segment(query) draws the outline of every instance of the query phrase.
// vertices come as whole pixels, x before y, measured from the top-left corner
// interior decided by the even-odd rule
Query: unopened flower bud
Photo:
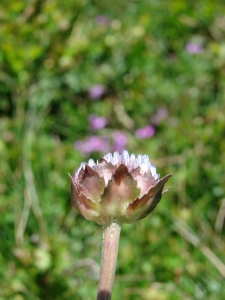
[[[162,191],[165,184],[172,175],[170,174],[160,179],[155,167],[149,160],[148,155],[140,155],[136,158],[134,154],[129,155],[127,151],[123,151],[122,156],[117,152],[109,153],[99,160],[101,161],[96,163],[91,158],[88,163],[82,163],[73,178],[71,175],[71,196],[73,205],[81,212],[86,219],[93,220],[99,224],[103,224],[109,219],[115,219],[122,223],[131,223],[143,218],[152,212],[160,200],[162,195]]]

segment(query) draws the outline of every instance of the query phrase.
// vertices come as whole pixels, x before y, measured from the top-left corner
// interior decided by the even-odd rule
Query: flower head
[[[159,125],[161,122],[162,121],[168,117],[168,113],[167,109],[163,108],[159,108],[155,115],[152,116],[151,121],[154,125]]]
[[[94,135],[93,136],[87,137],[88,138],[84,141],[79,140],[74,143],[75,148],[80,151],[84,153],[86,155],[88,155],[93,152],[103,152],[108,151],[110,147],[109,143],[109,139],[106,137],[102,137]]]
[[[92,86],[89,91],[89,95],[91,99],[96,100],[100,98],[101,98],[101,97],[105,92],[105,86],[101,84],[97,84],[93,86]]]
[[[112,136],[114,143],[114,147],[113,147],[115,151],[122,152],[127,144],[128,142],[128,136],[126,134],[119,130],[115,130],[112,134]]]
[[[188,43],[186,46],[186,51],[191,54],[197,54],[203,52],[203,50],[204,50],[202,45],[195,43]]]
[[[93,130],[97,130],[103,128],[107,125],[107,119],[103,117],[98,116],[93,114],[89,115],[89,121],[90,125]]]
[[[151,125],[146,126],[141,128],[138,128],[135,133],[135,134],[138,139],[143,139],[150,138],[154,135],[155,131],[155,128]]]
[[[161,199],[163,187],[171,175],[171,174],[159,179],[159,174],[156,173],[156,168],[149,160],[148,155],[140,155],[136,158],[134,154],[129,155],[128,151],[123,151],[121,156],[118,152],[110,153],[99,159],[101,161],[96,163],[91,158],[88,163],[82,163],[73,177],[71,175],[71,196],[73,205],[83,214],[86,219],[94,220],[99,224],[103,224],[109,219],[116,219],[122,223],[131,223],[143,218],[150,214]]]
[[[96,22],[100,25],[105,25],[109,23],[110,21],[108,17],[104,15],[98,15],[95,20],[96,20]]]

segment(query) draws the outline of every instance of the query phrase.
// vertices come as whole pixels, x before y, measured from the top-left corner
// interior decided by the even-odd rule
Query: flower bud
[[[102,158],[100,158],[100,162],[95,163],[93,159],[89,160],[88,164],[82,163],[73,178],[71,175],[71,196],[74,207],[80,211],[86,219],[93,220],[99,224],[103,224],[109,219],[115,219],[122,223],[131,223],[143,218],[152,212],[160,200],[162,195],[162,191],[164,186],[171,174],[159,179],[155,166],[151,164],[147,155],[140,155],[136,158],[134,154],[129,155],[127,151],[123,151],[122,156],[117,152],[109,153]]]

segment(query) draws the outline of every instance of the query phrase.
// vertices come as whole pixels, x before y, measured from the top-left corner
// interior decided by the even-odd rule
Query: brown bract
[[[80,167],[77,171],[74,177],[70,176],[71,180],[71,197],[74,207],[80,211],[86,219],[93,220],[101,225],[109,219],[115,219],[122,223],[131,223],[143,218],[153,211],[160,200],[162,196],[163,187],[167,181],[172,175],[170,174],[159,180],[159,176],[156,172],[156,168],[151,164],[147,155],[140,155],[136,158],[133,153],[130,156],[126,150],[121,155],[117,152],[107,154],[96,163],[92,160],[89,160],[88,164],[82,163]]]

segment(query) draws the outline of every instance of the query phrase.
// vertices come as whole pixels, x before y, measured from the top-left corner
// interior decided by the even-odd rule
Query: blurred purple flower
[[[87,155],[93,152],[109,152],[110,150],[109,139],[106,137],[94,136],[90,136],[84,141],[79,140],[75,142],[74,147],[78,150],[82,152],[86,155]]]
[[[114,151],[122,152],[125,148],[126,144],[127,146],[128,140],[128,136],[124,133],[122,131],[116,130],[112,133],[112,137],[114,142]]]
[[[168,114],[168,113],[167,109],[163,108],[159,108],[156,113],[156,114],[152,116],[151,121],[154,125],[156,125],[160,124],[161,121],[167,118]]]
[[[91,99],[95,100],[100,98],[104,93],[105,91],[105,86],[104,86],[101,84],[97,84],[93,86],[92,86],[89,91],[89,95]]]
[[[106,16],[102,15],[98,15],[95,20],[96,20],[96,22],[100,25],[104,25],[109,23],[109,20]]]
[[[90,125],[93,130],[97,130],[105,127],[107,123],[107,119],[103,117],[98,116],[93,114],[92,114],[88,117]]]
[[[188,43],[186,46],[186,51],[191,54],[197,54],[203,52],[203,50],[204,50],[202,45],[194,43]]]
[[[148,126],[143,127],[136,130],[135,134],[138,139],[141,139],[150,138],[154,135],[155,131],[155,129],[152,125],[148,125]]]

